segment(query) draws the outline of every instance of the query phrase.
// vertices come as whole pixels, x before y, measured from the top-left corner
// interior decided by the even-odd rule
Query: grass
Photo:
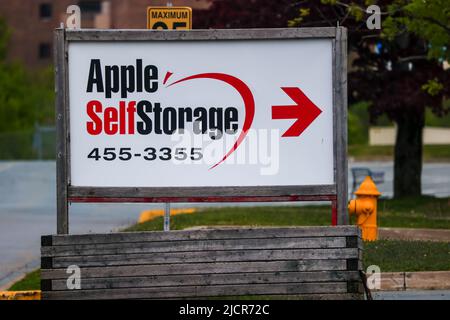
[[[39,269],[27,274],[25,277],[14,284],[7,290],[9,291],[13,291],[34,290],[40,290],[40,269]]]
[[[393,146],[370,146],[363,144],[365,145],[348,145],[348,155],[355,158],[355,160],[363,161],[366,160],[382,160],[393,159],[393,153],[394,149]]]
[[[349,156],[353,157],[357,160],[362,161],[371,160],[369,161],[380,160],[393,160],[394,148],[393,146],[379,146],[357,145],[349,145],[348,150]],[[441,162],[450,161],[450,146],[446,145],[425,145],[423,148],[423,162]]]
[[[378,202],[379,220],[379,225],[383,227],[420,228],[450,229],[450,197],[442,198],[436,198],[428,196],[423,196],[421,197],[399,199],[381,200]]]
[[[172,216],[171,221],[171,230],[179,230],[191,227],[209,225],[222,226],[226,225],[279,226],[295,226],[330,225],[331,217],[331,208],[328,204],[318,206],[277,206],[255,207],[228,207],[203,209],[194,214]],[[378,206],[379,211],[378,220],[379,225],[383,227],[418,228],[431,228],[450,229],[450,198],[425,197],[396,200],[380,200]],[[124,231],[137,231],[162,230],[163,218],[159,217],[156,219],[129,227]]]
[[[450,270],[450,243],[446,242],[412,241],[390,240],[380,240],[373,242],[368,242],[364,244],[363,262],[365,267],[372,265],[378,265],[382,272],[411,271],[439,271]]]
[[[304,225],[324,225],[329,224],[331,217],[331,209],[326,212],[323,206],[300,207],[284,206],[279,206],[273,207],[270,206],[266,207],[235,207],[209,208],[203,209],[194,214],[171,216],[171,230],[179,230],[191,227],[211,225],[220,226],[228,226],[232,225],[239,226],[245,225],[260,226],[267,226],[276,225],[281,226]],[[161,230],[163,223],[163,217],[157,217],[159,218],[129,227],[124,231],[136,231]]]

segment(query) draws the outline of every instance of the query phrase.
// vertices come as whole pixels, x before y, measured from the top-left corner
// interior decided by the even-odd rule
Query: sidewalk
[[[433,271],[427,272],[401,272],[381,273],[381,287],[380,291],[394,291],[417,290],[450,290],[450,271]]]
[[[416,290],[412,291],[376,291],[372,293],[373,300],[450,300],[450,290]]]

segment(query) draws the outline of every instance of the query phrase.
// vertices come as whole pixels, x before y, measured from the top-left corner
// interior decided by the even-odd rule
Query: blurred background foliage
[[[20,63],[16,61],[6,61],[6,55],[10,31],[4,20],[0,19],[0,159],[31,159],[37,157],[35,129],[40,126],[54,126],[54,99],[53,66],[42,69],[36,70],[28,70]],[[46,145],[48,149],[43,156],[45,158],[54,158],[54,144],[47,140],[54,139],[54,135],[48,139],[42,138],[42,145]]]
[[[384,114],[378,117],[375,121],[371,121],[369,113],[370,102],[364,101],[349,105],[348,114],[348,141],[349,145],[369,145],[369,128],[372,126],[394,126],[394,122],[392,121]],[[438,116],[429,109],[426,109],[425,122],[425,126],[430,127],[435,127],[450,128],[450,113],[447,112],[444,116]],[[450,110],[450,100],[446,100],[444,103],[445,108]]]
[[[354,20],[364,24],[365,13],[358,4],[363,7],[375,3],[389,3],[385,8],[386,12],[383,16],[383,33],[380,38],[392,39],[405,28],[428,41],[429,47],[427,51],[430,58],[439,60],[447,59],[450,51],[446,46],[450,40],[448,25],[450,14],[449,0],[422,1],[418,0],[364,1],[351,2],[330,0],[293,2],[283,0],[278,3],[269,0],[245,1],[233,0],[229,1],[214,1],[211,9],[199,15],[194,13],[194,23],[198,28],[264,27],[310,26],[310,18],[318,9],[341,13],[347,16],[353,16]],[[53,66],[37,70],[28,70],[20,62],[5,60],[11,33],[6,24],[0,17],[0,159],[30,159],[37,158],[54,159],[54,132],[47,131],[43,134],[36,134],[43,127],[50,127],[54,125],[54,99]],[[369,111],[374,108],[374,103],[369,101],[359,101],[349,105],[348,121],[349,145],[362,149],[369,144],[369,126],[393,126],[394,122],[384,113],[379,113],[375,120]],[[444,108],[440,108],[438,114],[428,107],[425,111],[425,126],[450,127],[450,101],[446,100]],[[42,146],[39,152],[35,146]],[[355,148],[348,148],[351,153]],[[401,16],[396,12],[402,12]]]

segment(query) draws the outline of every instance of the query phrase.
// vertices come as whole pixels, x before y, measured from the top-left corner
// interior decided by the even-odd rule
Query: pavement
[[[40,235],[56,233],[56,198],[55,175],[56,166],[54,162],[0,162],[0,288],[6,286],[12,281],[25,273],[37,268],[39,264]],[[77,204],[70,207],[70,233],[107,232],[116,230],[136,222],[141,211],[149,207],[145,205],[117,206],[108,204],[98,205]]]
[[[39,261],[40,235],[56,233],[56,166],[54,161],[20,161],[16,162],[0,161],[0,288],[4,287],[9,283],[25,273],[38,267]],[[162,209],[162,204],[71,204],[70,209],[70,233],[108,232],[120,229],[137,221],[141,211],[152,209]],[[450,163],[438,163],[434,164],[424,164],[423,173],[423,193],[442,197],[450,196]],[[350,162],[348,167],[369,167],[372,171],[385,171],[385,182],[377,186],[384,196],[392,196],[393,162]],[[227,206],[227,203],[209,204],[189,204],[194,207],[207,206]],[[251,206],[255,203],[245,203],[239,204],[233,203],[233,205]],[[173,207],[183,207],[187,204],[173,204]],[[349,187],[352,182],[349,174]],[[268,202],[264,205],[273,205]],[[305,203],[296,203],[300,205]]]
[[[446,197],[450,195],[450,163],[424,163],[422,173],[422,193],[426,195],[433,195],[437,197]],[[380,172],[378,171],[384,172],[384,183],[380,184],[377,184],[377,187],[382,194],[383,197],[393,197],[393,162],[389,161],[359,162],[349,162],[349,169],[353,167],[368,167],[373,171]],[[352,184],[352,179],[349,174],[349,191]]]
[[[414,290],[412,291],[384,291],[376,292],[372,293],[373,300],[450,300],[450,290]]]
[[[421,272],[382,272],[380,278],[380,291],[398,291],[421,290],[450,290],[450,271],[423,271]]]

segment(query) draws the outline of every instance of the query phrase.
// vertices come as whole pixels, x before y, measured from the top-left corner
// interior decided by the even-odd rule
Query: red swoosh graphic
[[[248,131],[252,124],[254,116],[255,110],[255,104],[253,96],[251,91],[245,83],[239,79],[233,76],[227,74],[219,73],[204,73],[200,74],[189,76],[179,80],[167,86],[168,87],[186,81],[196,79],[212,79],[222,81],[233,87],[241,96],[244,102],[245,110],[245,118],[241,134],[239,136],[232,147],[219,162],[212,166],[210,169],[213,169],[227,159],[227,157],[235,151],[239,146],[246,136]]]

